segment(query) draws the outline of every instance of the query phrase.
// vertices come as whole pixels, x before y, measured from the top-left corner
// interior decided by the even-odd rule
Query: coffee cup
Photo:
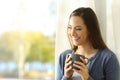
[[[72,68],[79,70],[79,69],[73,66],[74,61],[82,62],[83,63],[86,65],[88,62],[88,60],[89,59],[84,56],[79,54],[71,54],[72,62]],[[87,61],[86,63],[85,63],[81,60],[82,59],[81,58],[86,60],[84,61]]]

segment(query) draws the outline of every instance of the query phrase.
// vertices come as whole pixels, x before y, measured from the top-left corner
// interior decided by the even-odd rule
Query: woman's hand
[[[73,68],[74,71],[81,75],[82,75],[82,76],[84,80],[88,80],[89,79],[89,75],[87,65],[86,67],[87,62],[85,61],[86,60],[80,57],[83,62],[81,62],[75,61],[73,65],[75,67],[79,69],[80,70],[74,69]]]
[[[72,76],[73,72],[71,65],[72,65],[71,56],[70,55],[66,55],[65,65],[64,70],[64,76],[68,78],[70,78]]]

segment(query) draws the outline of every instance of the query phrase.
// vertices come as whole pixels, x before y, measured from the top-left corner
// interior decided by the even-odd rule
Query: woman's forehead
[[[77,16],[71,16],[70,20],[69,21],[69,25],[73,25],[74,24],[79,25],[83,25],[84,23],[84,21],[81,17]]]

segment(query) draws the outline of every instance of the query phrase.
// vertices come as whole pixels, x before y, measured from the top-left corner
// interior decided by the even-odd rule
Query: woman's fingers
[[[67,68],[72,64],[71,57],[68,53],[66,56],[65,67],[66,68]]]
[[[65,63],[67,63],[71,60],[71,56],[68,54],[66,55],[66,59]]]
[[[73,71],[78,73],[81,74],[83,72],[80,70],[73,69]]]
[[[70,68],[70,66],[72,63],[72,61],[68,61],[70,62],[66,63],[65,68],[66,70],[69,66]]]
[[[85,65],[89,64],[88,63],[88,59],[86,58],[84,58],[80,57],[80,58]]]
[[[69,55],[70,54],[66,55],[65,65],[64,69],[65,71],[64,76],[69,77],[71,77],[73,73],[73,71],[71,66],[72,62],[71,60],[71,56]]]
[[[66,69],[67,72],[71,70],[73,68],[71,66],[67,68]]]
[[[84,60],[81,56],[80,58],[85,65],[86,63],[85,58]]]
[[[86,65],[84,63],[76,61],[75,60],[73,66],[79,69],[82,68],[86,68]]]

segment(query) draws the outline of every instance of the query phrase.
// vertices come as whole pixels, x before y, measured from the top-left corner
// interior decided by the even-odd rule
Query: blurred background
[[[36,79],[43,80],[55,80],[55,73],[57,65],[58,58],[60,53],[66,49],[70,48],[70,46],[67,37],[66,28],[68,21],[70,13],[75,9],[79,7],[90,7],[94,10],[97,15],[100,24],[100,28],[102,33],[103,38],[105,42],[112,51],[116,54],[119,59],[120,57],[120,36],[119,38],[120,32],[120,14],[119,16],[120,10],[120,1],[118,0],[0,0],[0,80],[5,79],[33,79],[38,80]]]
[[[55,57],[54,59],[55,51],[55,29],[57,21],[56,20],[56,5],[57,5],[55,0],[0,0],[0,80],[5,79],[5,80],[12,79],[30,79],[49,80],[54,80],[55,72]]]

